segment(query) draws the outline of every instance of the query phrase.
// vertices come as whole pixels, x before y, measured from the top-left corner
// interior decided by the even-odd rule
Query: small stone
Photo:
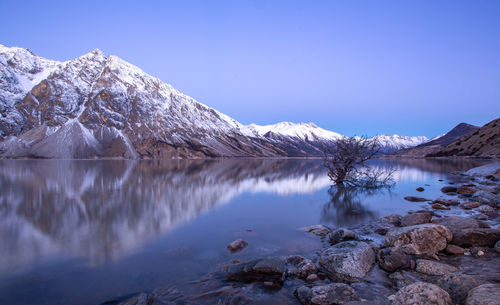
[[[455,193],[457,192],[457,188],[452,186],[446,186],[441,188],[441,192],[446,193]]]
[[[231,252],[236,252],[241,250],[247,246],[248,244],[249,243],[241,239],[238,239],[230,243],[227,247]]]
[[[434,209],[441,210],[450,210],[450,208],[437,203],[435,205],[434,203],[431,207]]]
[[[446,253],[448,254],[455,255],[464,254],[466,250],[463,248],[462,247],[450,244],[448,244],[445,250]]]
[[[468,201],[466,202],[461,203],[459,207],[463,209],[469,210],[470,209],[476,208],[480,206],[480,204],[481,203]]]
[[[415,191],[422,192],[425,190],[423,187],[419,187],[415,189],[417,190]]]
[[[430,200],[425,198],[413,196],[407,196],[403,198],[406,200],[412,202],[423,202],[430,201]]]
[[[317,274],[309,274],[311,275],[307,276],[306,280],[311,282],[319,280],[319,278]]]

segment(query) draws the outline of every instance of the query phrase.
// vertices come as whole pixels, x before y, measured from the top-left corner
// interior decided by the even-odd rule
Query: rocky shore
[[[235,260],[224,264],[193,285],[197,287],[191,293],[170,288],[137,295],[121,303],[122,305],[185,304],[291,304],[316,305],[339,304],[448,305],[455,304],[478,305],[500,305],[500,161],[461,173],[455,173],[456,179],[441,189],[443,197],[430,199],[410,196],[404,199],[416,202],[417,209],[422,202],[428,202],[427,208],[413,211],[405,215],[389,215],[364,224],[349,228],[333,228],[323,225],[316,225],[301,229],[310,234],[318,235],[323,247],[312,253],[282,257],[261,257],[242,262]],[[248,244],[242,240],[238,240],[228,246],[231,251],[237,251]]]

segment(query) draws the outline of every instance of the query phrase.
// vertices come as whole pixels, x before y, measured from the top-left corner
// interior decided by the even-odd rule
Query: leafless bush
[[[368,188],[378,188],[391,186],[394,182],[392,178],[393,170],[386,170],[371,168],[366,162],[376,156],[380,151],[380,144],[376,140],[363,137],[344,137],[339,139],[331,146],[325,149],[324,154],[324,165],[327,169],[329,178],[339,187],[348,186],[358,186]]]

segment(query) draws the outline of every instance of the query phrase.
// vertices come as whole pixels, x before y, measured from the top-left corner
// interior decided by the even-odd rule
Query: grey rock
[[[478,281],[472,277],[465,274],[454,273],[450,273],[445,275],[438,280],[436,284],[444,290],[448,292],[452,299],[452,303],[461,305],[465,303],[468,293],[470,290],[479,285]]]
[[[394,296],[392,301],[394,305],[453,305],[449,294],[444,290],[437,286],[433,284],[421,282],[416,282],[405,287],[398,291]]]
[[[408,254],[416,254],[418,255],[423,254],[432,255],[444,249],[449,241],[451,241],[453,237],[449,229],[441,225],[429,224],[422,224],[418,225],[392,229],[385,235],[385,242],[387,246],[392,246],[401,247],[404,252]]]
[[[327,284],[329,285],[315,286],[311,288],[306,286],[301,286],[295,290],[295,295],[302,305],[320,305],[343,304],[347,303],[347,302],[359,300],[358,294],[356,292],[353,288],[346,284],[340,283]]]
[[[439,275],[439,276],[451,273],[458,271],[459,270],[455,267],[447,264],[441,263],[435,261],[423,259],[420,259],[416,261],[416,271],[423,274],[430,275]]]
[[[500,305],[500,284],[484,284],[479,286],[478,286],[469,291],[465,304],[468,305]]]
[[[349,282],[354,282],[365,276],[371,269],[375,262],[375,254],[372,248],[367,243],[358,241],[346,241],[337,244],[326,249],[320,253],[319,263],[328,273],[329,277],[335,280]]]

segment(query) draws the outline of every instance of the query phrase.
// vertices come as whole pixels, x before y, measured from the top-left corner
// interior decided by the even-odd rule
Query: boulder
[[[367,243],[359,241],[346,241],[337,244],[326,249],[320,253],[319,263],[328,273],[329,277],[335,280],[349,282],[354,282],[365,276],[371,269],[375,262],[375,254],[372,248]]]
[[[445,275],[438,280],[436,284],[441,288],[449,293],[454,304],[464,304],[466,300],[469,291],[480,284],[478,281],[472,277],[465,274],[454,273],[450,273]]]
[[[482,228],[470,228],[468,229],[464,229],[458,232],[454,235],[452,243],[461,246],[471,247],[472,246],[482,246],[493,247],[496,242],[500,240],[500,229]]]
[[[411,214],[405,215],[401,220],[401,226],[409,226],[427,223],[431,223],[432,214],[430,213],[413,213]]]
[[[443,226],[434,224],[421,224],[419,225],[397,228],[388,231],[385,237],[385,242],[388,247],[394,246],[399,247],[407,254],[414,254],[419,255],[423,254],[432,255],[444,249],[449,241],[451,241],[453,237],[449,229]]]
[[[479,207],[481,204],[477,202],[467,201],[462,203],[461,203],[459,207],[463,209],[469,210],[475,208]]]
[[[230,243],[226,248],[232,252],[236,252],[241,250],[247,246],[248,244],[249,243],[244,240],[240,239],[238,239]]]
[[[389,272],[393,272],[401,268],[407,268],[411,266],[411,256],[405,253],[401,248],[397,247],[392,247],[388,248],[384,248],[378,251],[377,256],[377,260],[381,269]]]
[[[310,287],[306,286],[302,286],[296,289],[294,293],[297,298],[301,304],[306,305],[321,305],[342,304],[346,304],[347,302],[359,300],[359,296],[353,288],[346,284],[342,283],[332,283],[332,284]]]
[[[437,286],[433,284],[421,282],[417,282],[404,287],[395,294],[392,301],[392,305],[453,305],[449,294],[444,290]]]
[[[287,274],[301,278],[307,278],[309,275],[314,274],[318,272],[318,270],[315,264],[309,259],[308,259],[301,256],[296,255],[292,256],[288,256],[286,259],[288,264],[290,264],[294,267],[287,270]]]
[[[447,264],[441,263],[435,261],[423,259],[418,259],[416,262],[416,271],[423,274],[436,276],[437,275],[441,276],[446,274],[451,273],[458,271],[459,270],[455,267]]]
[[[313,225],[307,227],[301,228],[301,230],[306,232],[311,233],[318,236],[324,236],[331,232],[330,228],[327,227],[323,225]]]
[[[500,305],[500,284],[484,284],[479,286],[478,286],[469,291],[465,304],[468,305]]]
[[[414,196],[407,196],[403,198],[405,199],[405,200],[413,202],[421,202],[432,201],[430,200],[425,198]]]
[[[457,191],[457,187],[451,186],[446,186],[441,188],[441,192],[446,193],[456,193]]]
[[[359,236],[350,230],[342,228],[332,231],[329,235],[329,241],[331,245],[334,245],[340,242],[345,241],[351,240],[355,240],[359,239]]]
[[[257,281],[282,282],[284,281],[285,267],[285,260],[277,257],[271,257],[267,258],[263,258],[255,259],[245,262],[230,265],[226,267],[226,276],[228,281],[237,281],[248,282]]]

